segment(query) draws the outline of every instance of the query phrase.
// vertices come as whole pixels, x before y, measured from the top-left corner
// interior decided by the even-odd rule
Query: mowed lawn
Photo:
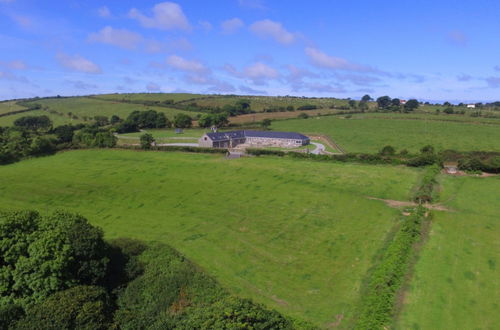
[[[359,300],[360,285],[391,228],[399,221],[399,211],[388,207],[382,202],[368,199],[367,196],[403,200],[407,198],[420,172],[408,168],[326,163],[276,158],[246,158],[231,160],[216,155],[108,150],[87,150],[61,153],[54,156],[28,160],[0,168],[0,209],[33,208],[45,213],[58,208],[81,213],[93,223],[103,228],[107,237],[128,237],[165,242],[175,247],[214,276],[234,293],[265,304],[284,313],[322,326],[335,321],[338,315],[344,316],[342,325],[347,327]]]
[[[442,200],[455,212],[434,212],[430,236],[421,253],[401,317],[398,328],[403,329],[498,329],[500,320],[500,177],[483,178],[467,177],[443,177]]]
[[[406,149],[411,152],[417,152],[424,146],[429,144],[434,146],[437,150],[452,149],[463,151],[481,150],[486,151],[500,151],[500,126],[474,123],[474,118],[470,118],[472,123],[430,120],[437,117],[429,114],[429,120],[421,119],[408,119],[404,113],[400,115],[398,120],[395,114],[388,118],[382,114],[379,119],[374,113],[365,115],[353,115],[352,118],[346,119],[334,116],[305,119],[298,119],[273,122],[271,126],[272,130],[291,131],[297,131],[303,133],[318,133],[328,135],[342,147],[349,152],[362,152],[371,153],[380,151],[386,145],[393,145],[397,150]]]

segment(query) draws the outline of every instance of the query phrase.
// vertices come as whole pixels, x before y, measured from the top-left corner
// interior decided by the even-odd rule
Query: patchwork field
[[[384,114],[365,114],[363,115],[354,115],[350,118],[342,118],[334,116],[305,119],[298,119],[273,122],[271,128],[275,130],[290,131],[298,131],[302,133],[313,133],[326,134],[332,138],[342,147],[350,152],[365,152],[369,153],[378,152],[384,145],[393,145],[397,150],[406,149],[411,152],[416,152],[425,145],[433,145],[437,150],[452,149],[463,151],[481,150],[486,151],[500,151],[500,127],[496,125],[490,125],[472,122],[468,123],[446,121],[426,120],[426,118],[409,120],[406,114],[388,116]]]
[[[447,177],[442,178],[442,199],[446,206],[452,208],[454,212],[435,212],[430,235],[422,251],[416,267],[410,290],[405,300],[406,303],[397,328],[404,329],[497,329],[500,322],[500,256],[500,195],[500,177],[483,178],[471,177]]]
[[[215,155],[107,150],[87,150],[61,153],[54,156],[28,160],[2,167],[0,174],[0,209],[32,208],[45,212],[60,208],[81,213],[93,223],[103,228],[107,237],[132,237],[171,244],[205,269],[233,292],[266,304],[286,314],[324,326],[336,321],[339,316],[343,317],[342,326],[347,328],[360,298],[360,287],[377,253],[389,232],[399,220],[399,211],[388,207],[381,201],[371,200],[366,197],[407,200],[420,171],[402,167],[374,166],[324,163],[278,158],[244,158],[230,161]]]

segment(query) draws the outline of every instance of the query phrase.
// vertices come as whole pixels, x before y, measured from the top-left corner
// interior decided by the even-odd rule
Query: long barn
[[[241,131],[219,132],[204,134],[199,140],[199,146],[203,147],[224,148],[232,148],[242,144],[250,146],[263,147],[267,146],[291,148],[310,144],[310,139],[306,136],[299,133],[293,132],[258,131],[243,130]]]

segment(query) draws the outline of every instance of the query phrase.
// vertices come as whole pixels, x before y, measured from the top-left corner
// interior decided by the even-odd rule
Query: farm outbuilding
[[[243,130],[241,131],[205,133],[199,140],[199,146],[203,147],[226,148],[232,148],[244,144],[250,146],[264,146],[291,148],[310,144],[310,139],[306,136],[299,133],[291,132],[258,131]]]

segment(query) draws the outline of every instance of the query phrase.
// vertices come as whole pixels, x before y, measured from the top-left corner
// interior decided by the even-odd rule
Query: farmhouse
[[[250,146],[263,146],[282,147],[289,148],[302,146],[310,144],[310,138],[299,133],[291,132],[256,131],[251,131],[243,130],[241,131],[205,133],[199,140],[199,146],[202,147],[225,148],[232,148],[244,144]]]
[[[467,104],[467,108],[476,108],[476,105],[474,104]]]

